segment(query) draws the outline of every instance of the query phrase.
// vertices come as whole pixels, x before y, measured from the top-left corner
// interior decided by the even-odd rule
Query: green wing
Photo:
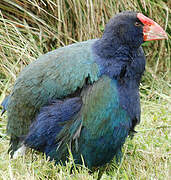
[[[47,103],[51,99],[60,98],[64,98],[69,95],[74,93],[78,88],[82,88],[85,83],[86,79],[88,78],[89,83],[92,83],[98,79],[98,75],[99,71],[97,64],[93,60],[92,54],[91,47],[95,40],[91,40],[84,42],[80,43],[76,43],[50,52],[42,56],[34,62],[27,66],[21,73],[16,81],[13,91],[12,91],[8,106],[8,120],[7,131],[8,133],[19,137],[23,135],[27,134],[29,126],[34,119],[36,115],[40,108]]]
[[[66,124],[64,128],[61,132],[58,137],[58,140],[63,138],[63,140],[65,136],[67,140],[66,140],[69,145],[69,141],[74,139],[79,138],[81,127],[86,127],[86,128],[89,132],[89,136],[84,135],[83,137],[89,139],[89,137],[97,137],[95,138],[102,136],[107,133],[109,133],[109,129],[112,129],[111,133],[113,133],[114,126],[119,126],[120,123],[125,122],[125,120],[130,120],[129,116],[128,115],[124,109],[120,106],[119,101],[119,97],[118,95],[116,81],[113,80],[106,76],[102,76],[99,80],[92,85],[83,90],[81,95],[82,97],[82,102],[83,104],[80,112],[72,121],[66,122]]]

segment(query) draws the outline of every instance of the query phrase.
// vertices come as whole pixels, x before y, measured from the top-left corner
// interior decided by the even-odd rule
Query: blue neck
[[[106,44],[100,39],[94,43],[92,48],[94,56],[94,58],[96,62],[99,66],[100,72],[99,76],[106,75],[117,82],[117,86],[119,95],[120,104],[123,109],[125,109],[131,118],[133,122],[133,129],[136,124],[140,122],[140,109],[139,86],[142,75],[145,69],[145,57],[143,51],[141,47],[133,49],[126,45],[124,45],[117,43],[113,43],[113,45],[106,43]]]
[[[120,80],[118,79],[124,78],[125,75],[128,76],[130,76],[130,78],[136,75],[136,74],[140,74],[140,76],[137,80],[139,81],[141,77],[142,71],[144,71],[144,69],[143,65],[140,65],[140,68],[138,62],[135,62],[136,59],[139,55],[139,48],[133,48],[133,49],[127,45],[124,45],[120,43],[117,43],[120,41],[113,40],[111,44],[111,41],[105,41],[102,39],[98,39],[93,45],[93,51],[95,58],[96,63],[99,65],[100,69],[100,73],[101,75],[104,74],[109,76],[110,78]],[[138,69],[135,72],[135,69],[131,67],[133,63],[134,66],[137,66]],[[126,75],[125,73],[126,73],[128,74]]]

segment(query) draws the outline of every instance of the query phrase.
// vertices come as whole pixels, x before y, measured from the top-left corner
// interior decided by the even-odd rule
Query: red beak
[[[163,39],[168,39],[168,37],[165,31],[164,31],[162,27],[155,22],[149,18],[140,13],[139,14],[138,12],[137,17],[144,25],[143,30],[144,37],[144,41],[158,40]]]

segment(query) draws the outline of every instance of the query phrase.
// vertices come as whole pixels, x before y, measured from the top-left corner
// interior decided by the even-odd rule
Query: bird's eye
[[[137,22],[135,22],[135,26],[141,26],[141,23]]]

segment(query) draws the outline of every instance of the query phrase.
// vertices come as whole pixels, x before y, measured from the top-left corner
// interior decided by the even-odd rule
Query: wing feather
[[[62,99],[74,93],[78,88],[82,88],[88,76],[90,83],[92,83],[98,79],[98,75],[99,71],[98,66],[93,60],[92,52],[91,47],[96,40],[90,40],[80,43],[76,43],[72,45],[57,49],[46,54],[42,56],[38,59],[29,65],[22,71],[17,80],[14,86],[8,105],[8,119],[7,132],[14,135],[19,137],[19,136],[27,134],[30,124],[34,121],[36,113],[38,112],[41,107],[48,103],[49,99]]]

